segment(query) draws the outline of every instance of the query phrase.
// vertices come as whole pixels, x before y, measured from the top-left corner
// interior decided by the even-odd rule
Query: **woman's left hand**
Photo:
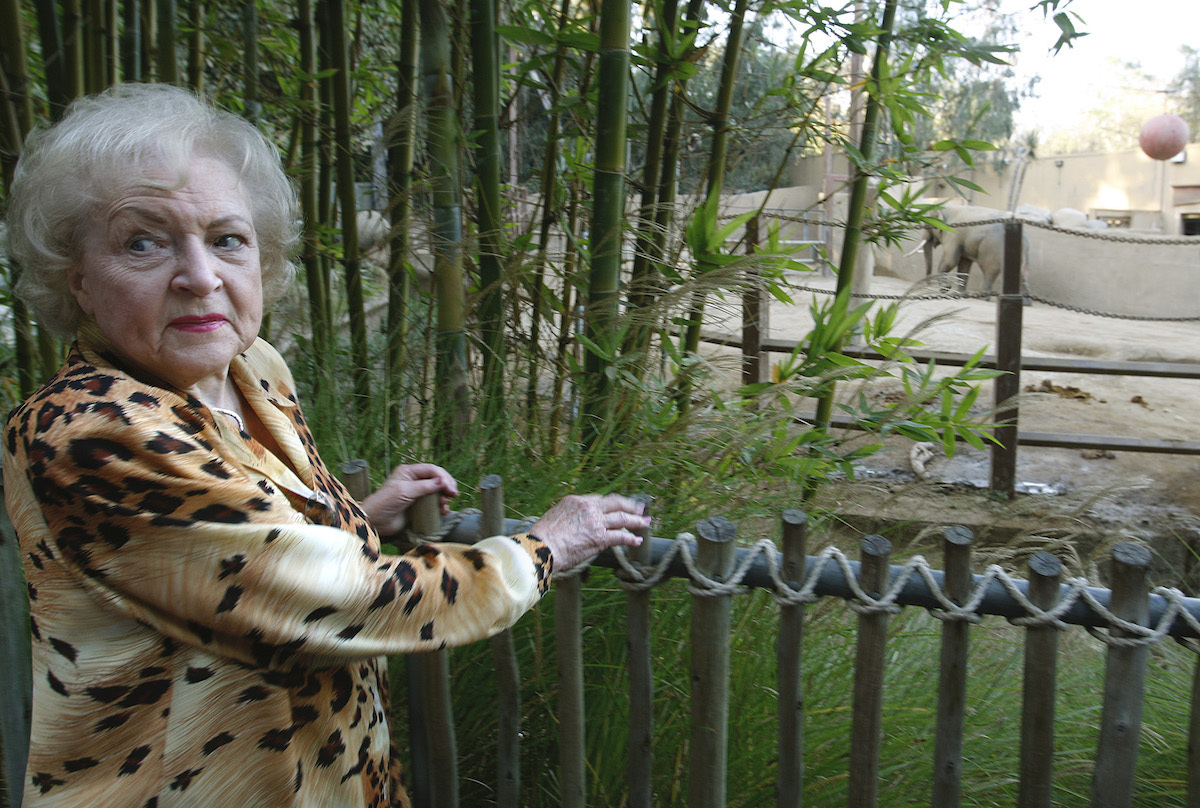
[[[362,502],[362,507],[382,537],[397,535],[407,524],[406,511],[418,499],[429,494],[440,493],[442,513],[448,513],[450,500],[459,494],[456,481],[444,468],[432,464],[398,465],[381,487]]]

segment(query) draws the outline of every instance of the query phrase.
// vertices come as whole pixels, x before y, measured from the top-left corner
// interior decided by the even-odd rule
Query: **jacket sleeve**
[[[362,537],[334,528],[309,524],[279,494],[261,486],[215,454],[203,434],[195,434],[149,411],[116,419],[98,411],[47,422],[27,412],[23,424],[9,424],[4,467],[12,520],[25,545],[41,547],[49,562],[61,565],[106,608],[117,609],[169,636],[255,665],[314,664],[455,645],[483,638],[510,626],[545,593],[552,564],[549,549],[531,536],[491,537],[473,545],[426,545],[400,557],[371,552]]]

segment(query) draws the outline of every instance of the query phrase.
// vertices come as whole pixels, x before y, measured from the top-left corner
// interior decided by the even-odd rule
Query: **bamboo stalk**
[[[244,117],[257,126],[261,113],[261,105],[259,95],[258,32],[259,18],[257,0],[244,0],[241,11],[243,58],[243,74],[242,78]]]
[[[408,268],[418,103],[416,93],[417,72],[419,56],[419,13],[416,0],[402,0],[400,56],[397,67],[397,107],[388,136],[389,203],[388,207],[391,229],[388,276],[387,348],[385,358],[387,385],[387,420],[388,448],[399,445],[405,417],[404,372],[408,356],[406,348],[411,284]]]
[[[161,82],[175,84],[179,83],[178,60],[176,51],[177,31],[177,0],[155,0],[157,8],[157,79]]]
[[[326,318],[327,307],[326,289],[321,277],[323,269],[319,254],[318,224],[321,220],[318,199],[318,174],[317,119],[319,114],[317,94],[317,44],[313,0],[299,0],[297,24],[300,43],[300,69],[302,76],[300,88],[300,134],[299,193],[303,219],[303,227],[301,260],[304,270],[309,307],[313,345],[316,356],[329,356],[332,352],[329,324]]]
[[[333,87],[335,71],[333,65],[333,37],[326,0],[318,0],[314,10],[316,28],[319,33],[317,38],[318,60],[318,86],[317,123],[319,135],[318,145],[317,190],[318,224],[325,228],[333,228],[336,197],[334,189],[335,169],[333,111]],[[325,304],[324,320],[331,346],[335,340],[332,283],[332,259],[322,251],[319,257],[320,269],[316,278],[323,288],[322,298]]]
[[[61,7],[61,26],[66,86],[66,102],[83,95],[86,87],[84,71],[85,61],[83,18],[81,0],[63,0]]]
[[[715,108],[708,115],[712,136],[707,173],[706,198],[718,197],[723,193],[730,124],[730,117],[734,88],[737,84],[745,17],[750,0],[737,0],[729,20],[721,74]],[[701,288],[695,291],[684,339],[684,353],[693,355],[698,351],[706,304],[707,290]],[[685,408],[689,405],[690,377],[685,376],[684,392],[680,399],[681,406]],[[696,273],[703,273],[713,267],[700,264],[696,269]]]
[[[5,0],[0,10],[0,102],[0,174],[5,188],[10,188],[18,159],[23,149],[25,139],[33,126],[33,110],[29,90],[30,79],[28,73],[24,32],[21,22],[19,3],[14,0]],[[23,300],[13,296],[10,304],[14,334],[14,350],[20,396],[27,397],[33,393],[38,383],[34,333],[28,310]],[[9,289],[14,288],[19,278],[19,267],[13,266],[6,281]]]
[[[0,496],[0,705],[4,706],[0,716],[0,782],[8,791],[8,803],[15,808],[21,806],[26,760],[28,756],[32,695],[31,653],[27,596],[18,542],[6,509]],[[3,798],[4,788],[0,788],[0,802]]]
[[[691,631],[691,695],[690,766],[688,782],[688,808],[723,808],[726,804],[726,776],[728,747],[729,671],[731,619],[731,596],[727,594],[698,594],[693,596]],[[697,525],[696,565],[699,571],[710,579],[723,582],[732,573],[736,559],[736,527],[727,518],[717,516],[702,521]]]
[[[364,294],[360,262],[357,223],[357,205],[352,147],[351,107],[352,103],[350,65],[346,29],[345,5],[343,0],[331,0],[327,3],[330,26],[333,32],[331,52],[335,71],[333,89],[338,201],[341,216],[343,259],[351,340],[355,401],[360,414],[365,416],[368,410],[371,389]]]
[[[834,311],[843,313],[849,310],[854,272],[865,213],[870,175],[863,166],[855,169],[847,211],[847,221],[844,233],[840,268],[838,272]],[[881,83],[888,71],[888,57],[897,10],[897,0],[885,0],[879,36],[873,64],[859,150],[865,163],[873,160],[877,144],[877,133],[881,111]],[[822,431],[827,430],[831,421],[836,385],[830,384],[827,393],[818,401],[815,427]],[[840,344],[834,344],[830,350],[836,352],[841,349]],[[811,495],[816,489],[810,484],[806,492]]]
[[[83,26],[85,91],[90,94],[99,92],[107,86],[104,19],[103,0],[85,0],[83,8]]]
[[[630,306],[635,309],[647,309],[654,300],[658,283],[658,263],[661,258],[662,239],[657,238],[655,221],[658,191],[662,174],[675,171],[674,166],[666,166],[663,161],[667,135],[673,83],[669,76],[676,65],[669,46],[678,36],[678,0],[662,0],[656,7],[658,11],[657,25],[658,41],[654,53],[656,63],[650,112],[647,123],[640,206],[638,211],[636,244],[630,278]],[[653,330],[650,321],[634,322],[625,342],[624,351],[631,353],[646,352]],[[645,38],[648,44],[653,29],[647,26]],[[645,367],[644,361],[638,363],[640,369]]]
[[[120,36],[121,42],[121,71],[123,79],[130,82],[138,82],[142,80],[143,72],[142,49],[142,17],[140,0],[123,0],[123,24]]]
[[[42,59],[52,120],[59,120],[63,110],[72,97],[68,88],[66,56],[63,44],[58,8],[54,0],[35,0]],[[19,8],[19,3],[14,4]]]
[[[205,48],[205,5],[203,0],[190,0],[189,6],[190,24],[190,30],[188,40],[188,85],[196,93],[204,92],[205,66],[206,55]],[[257,41],[251,49],[257,54]],[[250,55],[247,51],[246,58],[249,66]]]
[[[500,191],[500,165],[501,157],[499,126],[500,67],[498,39],[495,28],[495,0],[470,0],[470,37],[473,60],[474,144],[473,150],[476,176],[476,211],[479,243],[479,315],[483,360],[481,412],[485,424],[507,421],[504,385],[505,342],[504,337],[505,292],[502,280],[503,228],[503,203]],[[491,432],[492,451],[502,450],[509,431],[501,429]]]
[[[599,60],[595,166],[593,183],[594,199],[590,242],[591,259],[588,283],[588,306],[585,323],[586,336],[597,348],[586,351],[585,366],[588,383],[583,402],[583,438],[586,446],[592,447],[609,424],[612,383],[607,370],[613,361],[618,345],[614,326],[618,310],[625,202],[624,181],[625,174],[628,79],[630,57],[629,38],[631,6],[626,0],[602,0],[600,20],[600,56]]]
[[[932,808],[957,808],[960,802],[962,766],[963,724],[965,716],[967,669],[970,624],[965,620],[945,620],[942,628],[933,778]],[[945,529],[943,536],[943,554],[945,570],[945,590],[948,598],[960,606],[968,600],[972,589],[971,556],[972,532],[960,526]]]
[[[848,807],[853,808],[876,808],[878,797],[879,761],[882,732],[882,713],[885,657],[889,614],[883,610],[859,615],[853,690],[853,705],[849,762]],[[869,535],[861,541],[860,586],[873,598],[881,597],[888,586],[891,543],[881,536]]]
[[[557,109],[566,62],[567,48],[559,43],[555,50],[555,60],[548,88],[554,102],[547,125],[547,132],[542,160],[540,232],[531,293],[530,326],[528,346],[528,368],[525,400],[526,416],[533,429],[541,422],[541,416],[538,405],[539,361],[541,354],[541,333],[546,311],[545,280],[550,239],[553,226],[557,222],[565,229],[557,202],[560,197],[558,165],[562,146],[559,141],[562,114]],[[560,0],[558,23],[560,29],[568,23],[570,11],[570,0]],[[570,294],[564,290],[564,302]]]
[[[117,0],[104,0],[104,5],[106,43],[105,47],[106,57],[106,86],[113,86],[121,82],[121,54],[120,15]]]
[[[157,74],[158,56],[158,6],[156,0],[147,0],[141,4],[141,44],[142,48],[141,59],[144,80],[154,80]]]
[[[443,4],[437,0],[420,0],[422,74],[423,92],[427,105],[427,148],[432,181],[434,230],[433,240],[434,274],[437,302],[437,430],[439,447],[447,447],[470,423],[465,327],[466,307],[463,265],[463,244],[460,179],[459,140],[455,86],[452,76],[450,31]]]

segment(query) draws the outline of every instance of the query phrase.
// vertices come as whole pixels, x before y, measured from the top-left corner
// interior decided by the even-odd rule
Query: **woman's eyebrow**
[[[207,225],[208,229],[213,229],[220,228],[232,225],[240,225],[252,228],[252,222],[245,217],[238,214],[231,214],[214,220]]]
[[[110,222],[122,218],[137,218],[147,220],[160,224],[164,224],[169,221],[170,217],[154,210],[136,205],[127,205],[116,208],[110,218]]]

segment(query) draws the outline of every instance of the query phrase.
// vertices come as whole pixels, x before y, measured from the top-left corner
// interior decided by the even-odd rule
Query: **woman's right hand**
[[[606,549],[618,545],[635,547],[641,544],[642,538],[631,531],[650,527],[650,517],[644,515],[644,505],[636,500],[615,494],[592,495],[569,495],[547,511],[530,529],[530,534],[542,540],[552,551],[555,569],[561,571],[570,569]]]

